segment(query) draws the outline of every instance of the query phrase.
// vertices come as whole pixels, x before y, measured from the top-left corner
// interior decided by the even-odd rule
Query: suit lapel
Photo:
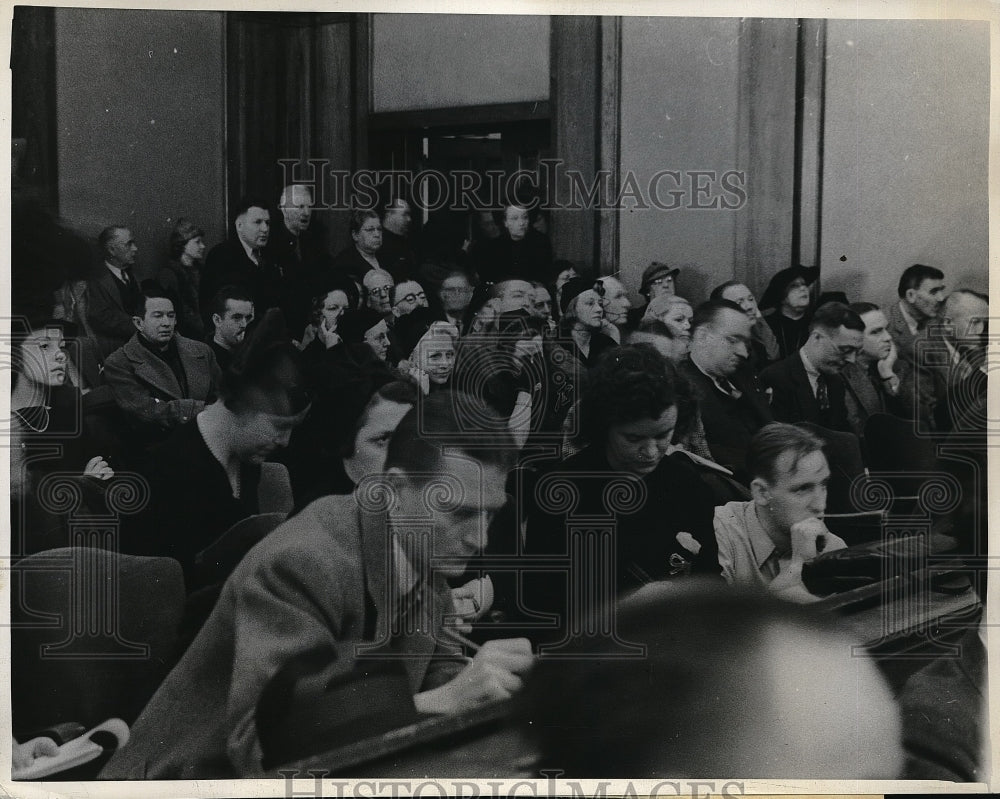
[[[855,368],[844,372],[844,382],[845,392],[849,392],[865,416],[884,411],[878,390],[872,383],[865,370],[861,368]]]
[[[796,352],[791,362],[791,377],[802,411],[803,419],[818,418],[820,414],[820,409],[799,352]]]
[[[191,398],[199,399],[207,397],[208,393],[210,376],[205,354],[202,350],[192,347],[188,340],[180,336],[176,337],[178,352],[188,385],[188,392]]]
[[[120,284],[110,271],[106,265],[101,268],[103,268],[103,273],[100,277],[99,280],[112,302],[120,309],[132,316],[134,310],[124,308],[121,296]]]
[[[129,357],[135,364],[135,374],[154,388],[175,399],[181,399],[181,389],[173,372],[165,362],[147,349],[135,337],[127,344]]]
[[[362,648],[371,656],[397,658],[401,660],[413,693],[419,691],[425,677],[431,656],[436,646],[435,635],[440,617],[437,585],[423,585],[422,600],[409,609],[419,623],[419,631],[405,635],[393,635],[390,627],[395,604],[400,598],[391,581],[396,579],[392,566],[392,550],[389,538],[389,519],[385,512],[369,512],[359,509],[359,524],[365,572],[366,590],[372,605],[376,608],[375,646]],[[423,620],[429,621],[434,629],[427,630]]]

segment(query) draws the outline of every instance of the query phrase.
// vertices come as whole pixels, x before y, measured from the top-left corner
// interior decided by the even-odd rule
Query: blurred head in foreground
[[[561,769],[568,778],[614,778],[703,777],[724,774],[742,778],[893,779],[899,775],[903,763],[899,714],[885,681],[872,660],[859,654],[856,640],[837,628],[834,619],[765,597],[692,584],[687,587],[643,591],[620,604],[616,615],[618,641],[645,646],[645,656],[623,658],[621,643],[607,642],[605,655],[594,654],[594,640],[589,638],[587,656],[541,659],[527,687],[522,718],[540,753],[539,769]]]

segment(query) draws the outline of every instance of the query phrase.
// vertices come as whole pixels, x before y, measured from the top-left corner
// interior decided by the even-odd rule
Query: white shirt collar
[[[105,260],[105,265],[112,273],[118,280],[124,282],[125,280],[122,269],[123,268],[117,267],[106,261]]]
[[[811,386],[814,395],[817,393],[818,381],[820,374],[818,370],[814,366],[806,355],[804,346],[799,351],[799,355],[802,361],[806,374]]]
[[[419,575],[407,557],[394,533],[391,538],[391,554],[394,573],[393,578],[396,582],[400,597],[405,596],[411,592],[418,583]]]
[[[255,263],[259,264],[259,258],[257,255],[258,251],[254,248],[250,246],[244,241],[240,238],[238,238],[239,242],[243,248],[246,253],[248,258]]]

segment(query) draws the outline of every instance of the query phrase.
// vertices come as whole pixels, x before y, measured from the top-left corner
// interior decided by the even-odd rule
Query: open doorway
[[[550,124],[548,118],[510,121],[480,121],[462,124],[421,125],[415,117],[412,126],[373,131],[370,136],[369,152],[372,168],[378,171],[401,170],[414,177],[423,172],[433,173],[441,178],[416,181],[407,199],[413,208],[415,222],[419,223],[425,245],[435,244],[424,248],[452,251],[474,237],[472,208],[455,206],[478,204],[488,207],[504,202],[504,177],[526,172],[538,175],[540,161],[551,156]],[[477,189],[466,192],[464,203],[455,188],[462,180],[465,187],[476,185]],[[448,187],[449,197],[441,196],[442,186]]]

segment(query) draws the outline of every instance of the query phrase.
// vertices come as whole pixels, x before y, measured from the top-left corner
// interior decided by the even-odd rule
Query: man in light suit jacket
[[[175,334],[176,316],[172,299],[162,290],[147,282],[140,298],[133,321],[136,332],[125,345],[110,355],[105,361],[104,376],[118,405],[130,419],[146,444],[161,439],[174,427],[193,418],[208,404],[215,400],[221,377],[215,357],[208,345]]]
[[[88,280],[87,293],[87,321],[96,335],[99,355],[101,361],[127,342],[135,333],[132,316],[140,291],[136,278],[132,273],[138,249],[129,230],[120,226],[111,226],[104,229],[98,237],[98,244],[104,259],[103,264],[98,272]]]
[[[467,663],[443,631],[445,615],[456,613],[446,578],[460,575],[482,546],[489,521],[505,502],[504,484],[514,449],[508,433],[497,433],[496,447],[478,449],[488,431],[462,431],[457,409],[470,410],[469,419],[482,420],[487,407],[465,396],[436,394],[406,415],[388,443],[384,475],[371,475],[354,495],[322,497],[266,537],[247,554],[228,581],[202,631],[133,725],[129,742],[117,751],[100,775],[104,779],[182,779],[256,776],[282,762],[262,746],[270,730],[257,724],[270,685],[303,657],[316,652],[323,678],[313,700],[328,712],[313,715],[307,737],[316,740],[347,720],[354,742],[372,734],[373,716],[384,716],[400,700],[379,690],[381,683],[364,674],[380,663],[394,662],[405,671],[408,690],[402,692],[413,713],[448,714],[471,709],[516,693],[533,660],[527,640],[489,641]],[[346,682],[352,682],[352,697],[335,691]],[[446,495],[450,499],[429,503],[426,497]]]
[[[862,349],[865,326],[860,316],[841,303],[826,303],[814,313],[806,343],[795,353],[763,370],[760,376],[761,383],[772,391],[771,408],[776,420],[789,423],[810,422],[831,430],[850,431],[845,400],[846,390],[842,372],[846,364],[854,362]]]

